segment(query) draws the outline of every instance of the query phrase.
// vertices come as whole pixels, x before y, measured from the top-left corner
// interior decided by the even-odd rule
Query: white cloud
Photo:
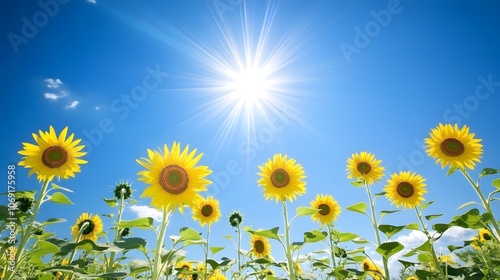
[[[56,100],[60,98],[61,97],[53,93],[50,93],[46,92],[45,94],[44,92],[44,96],[46,99],[55,100]]]
[[[101,106],[97,106],[96,105],[95,110],[97,110],[97,111],[101,109]]]
[[[96,4],[96,0],[87,0],[87,2],[91,3]]]
[[[75,109],[79,103],[79,101],[76,101],[76,100],[70,103],[70,104],[66,106],[66,109]]]
[[[63,84],[61,80],[59,79],[55,79],[47,78],[49,79],[45,79],[44,82],[45,82],[47,87],[50,88],[59,88],[59,86]]]
[[[162,220],[162,216],[163,216],[161,212],[153,208],[147,206],[137,205],[132,205],[131,207],[130,205],[130,210],[136,214],[138,218],[146,217],[150,217],[154,219],[156,221],[161,222]]]

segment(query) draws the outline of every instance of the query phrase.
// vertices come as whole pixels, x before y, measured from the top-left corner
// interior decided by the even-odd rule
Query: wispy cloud
[[[45,94],[44,92],[44,96],[46,99],[55,100],[56,100],[60,98],[61,97],[53,93],[50,93],[46,92]]]
[[[47,88],[59,88],[59,86],[63,84],[61,80],[60,79],[56,79],[48,78],[43,81],[46,83]]]
[[[147,206],[139,205],[132,205],[131,207],[130,205],[130,210],[136,214],[139,218],[145,217],[149,217],[153,218],[156,222],[161,222],[162,218],[162,213],[155,209]]]
[[[87,2],[91,3],[96,4],[96,0],[87,0]]]
[[[64,108],[68,109],[74,109],[78,106],[79,102],[80,101],[75,101],[77,100],[73,101],[68,105]]]

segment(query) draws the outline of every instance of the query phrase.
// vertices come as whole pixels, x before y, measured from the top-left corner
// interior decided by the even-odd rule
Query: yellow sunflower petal
[[[253,235],[252,235],[250,243],[251,245],[251,252],[254,257],[259,258],[263,258],[271,254],[271,246],[267,238],[261,236]]]
[[[97,241],[98,237],[97,235],[103,231],[103,225],[102,221],[98,215],[93,215],[86,213],[82,213],[75,223],[72,227],[71,232],[76,242],[80,233],[81,228],[87,223],[87,226],[83,230],[80,240],[83,240],[87,239],[91,240],[95,242]]]
[[[387,183],[384,189],[387,198],[392,204],[396,204],[397,207],[413,208],[421,204],[424,200],[423,196],[427,191],[425,187],[425,179],[420,175],[416,173],[411,173],[409,171],[405,172],[401,172],[397,174],[393,174],[389,180],[387,180]]]
[[[198,221],[202,227],[206,224],[210,225],[211,224],[217,222],[221,215],[219,204],[218,200],[211,196],[198,200],[195,204],[192,209],[193,216],[193,220]]]
[[[384,172],[385,168],[381,166],[381,160],[377,160],[373,154],[363,151],[359,154],[355,153],[352,157],[347,160],[347,166],[346,171],[349,179],[353,178],[357,180],[361,180],[367,184],[371,185],[377,181],[380,181],[384,175],[383,170]]]
[[[320,210],[311,216],[312,220],[320,222],[324,224],[333,222],[339,216],[341,209],[337,201],[330,195],[320,195],[318,194],[315,200],[310,203],[311,207]]]

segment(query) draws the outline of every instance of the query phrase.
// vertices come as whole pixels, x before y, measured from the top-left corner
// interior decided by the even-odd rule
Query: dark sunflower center
[[[93,232],[95,226],[93,221],[89,219],[85,219],[85,220],[79,223],[78,227],[80,230],[82,226],[87,222],[88,222],[88,224],[85,229],[84,229],[82,233],[85,235],[87,235]]]
[[[265,249],[265,245],[263,241],[259,240],[258,240],[254,242],[254,248],[257,253],[261,254],[263,253]]]
[[[483,239],[487,241],[492,240],[492,238],[490,234],[488,233],[483,233]]]
[[[371,173],[370,172],[372,168],[370,164],[366,162],[359,162],[357,165],[357,169],[360,173],[365,174]]]
[[[63,148],[59,146],[52,146],[50,147],[46,148],[42,155],[42,161],[44,165],[50,168],[58,168],[62,166],[66,163],[68,159],[68,155],[66,150]]]
[[[201,214],[205,217],[210,217],[213,213],[213,207],[210,205],[204,205],[201,209]]]
[[[159,183],[163,189],[167,192],[171,194],[177,195],[183,193],[188,187],[189,180],[188,175],[185,169],[181,167],[176,164],[166,166],[160,173]]]
[[[189,270],[189,266],[185,265],[184,264],[181,268],[181,270]]]
[[[444,154],[448,156],[455,157],[459,156],[463,154],[465,150],[465,148],[462,142],[454,138],[447,138],[442,142],[440,146],[441,150]]]
[[[319,214],[325,216],[329,214],[330,213],[330,209],[329,205],[326,204],[322,204],[318,206],[319,212]]]
[[[413,185],[408,182],[400,182],[397,187],[397,191],[398,195],[404,198],[408,198],[414,195],[414,189]]]
[[[279,168],[274,171],[271,176],[271,181],[274,187],[275,186],[277,188],[281,188],[285,187],[289,184],[290,180],[290,177],[287,171],[281,168]]]
[[[370,265],[368,263],[364,263],[363,266],[363,271],[367,271],[370,270]]]

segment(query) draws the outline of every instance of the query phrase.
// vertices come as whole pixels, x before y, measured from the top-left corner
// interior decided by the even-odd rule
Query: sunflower
[[[257,174],[262,177],[258,180],[258,184],[264,188],[264,193],[265,199],[276,199],[276,202],[286,200],[293,201],[297,196],[305,193],[305,187],[306,183],[302,180],[306,177],[301,165],[296,163],[296,159],[288,159],[287,155],[275,154],[272,161],[270,158],[264,165],[259,166],[259,168],[262,172]]]
[[[82,226],[87,223],[87,226],[83,229],[82,234],[80,240],[88,239],[96,242],[98,238],[97,235],[102,232],[103,228],[103,223],[99,216],[86,213],[82,213],[80,217],[78,218],[76,222],[72,227],[72,233],[75,241],[77,240]]]
[[[230,215],[229,220],[229,222],[232,227],[237,227],[241,224],[243,219],[240,213],[238,212],[234,212]]]
[[[195,201],[202,198],[198,193],[202,191],[206,191],[206,186],[212,182],[206,178],[212,171],[206,166],[195,166],[201,158],[203,154],[195,155],[197,150],[189,151],[189,145],[181,152],[180,144],[174,142],[171,150],[164,144],[164,151],[153,151],[148,149],[148,154],[149,158],[138,159],[137,162],[147,169],[138,173],[139,179],[149,185],[142,193],[140,197],[152,197],[151,205],[160,209],[164,209],[167,211],[175,211],[176,208],[183,214],[183,205],[186,204],[192,207]]]
[[[476,162],[480,162],[483,150],[482,148],[481,139],[474,138],[475,134],[473,133],[469,133],[469,128],[465,124],[460,130],[457,124],[453,126],[449,124],[444,125],[440,123],[436,128],[431,130],[430,137],[425,139],[427,151],[427,154],[431,157],[435,158],[437,163],[441,162],[442,169],[449,164],[450,167],[464,169],[466,167],[472,170],[474,169]]]
[[[335,199],[330,195],[320,195],[318,194],[315,200],[310,203],[311,207],[319,210],[318,212],[312,215],[312,220],[320,222],[323,224],[330,223],[335,220],[340,215],[341,209],[339,205]]]
[[[58,137],[52,125],[48,132],[39,131],[39,135],[33,133],[32,135],[37,145],[29,143],[23,143],[23,150],[17,152],[23,156],[22,160],[18,164],[27,168],[31,168],[28,175],[36,173],[39,181],[46,180],[51,180],[55,177],[66,179],[70,177],[74,177],[76,172],[80,172],[80,164],[84,164],[88,162],[80,158],[87,153],[82,151],[84,145],[76,146],[80,143],[81,139],[77,139],[73,141],[74,134],[72,134],[66,139],[68,127],[65,127]]]
[[[366,258],[362,263],[361,265],[363,271],[368,273],[373,279],[380,280],[383,273],[380,267],[376,266],[370,259]]]
[[[187,279],[191,276],[188,274],[184,274],[181,272],[191,271],[193,268],[192,264],[189,262],[185,261],[181,261],[177,263],[176,267],[178,270],[180,279]]]
[[[424,201],[423,195],[427,192],[426,188],[425,179],[420,175],[416,173],[411,173],[408,171],[404,172],[400,172],[399,174],[394,173],[388,181],[387,179],[387,184],[384,189],[387,198],[392,204],[396,204],[397,207],[413,208],[421,204],[422,201]]]
[[[479,229],[479,233],[478,231],[479,237],[479,241],[482,242],[487,242],[492,240],[493,238],[493,236],[489,230],[485,229]]]
[[[443,255],[445,256],[440,256],[439,259],[440,262],[443,263],[449,264],[456,265],[456,263],[453,259],[451,255]]]
[[[410,276],[405,279],[407,280],[418,280],[420,279],[416,276]]]
[[[227,278],[222,274],[216,270],[213,274],[209,276],[208,280],[227,280]]]
[[[267,256],[271,253],[270,251],[271,247],[269,241],[264,237],[256,235],[252,235],[250,245],[251,243],[251,252],[254,257],[258,258],[262,258]]]
[[[117,184],[116,184],[114,192],[115,197],[119,200],[120,200],[122,196],[122,191],[123,193],[123,198],[124,200],[130,198],[132,193],[131,184],[127,182],[121,182]]]
[[[471,247],[476,250],[481,250],[481,242],[480,242],[478,237],[476,236],[475,236],[471,238],[470,243]]]
[[[382,160],[377,160],[373,154],[366,152],[362,152],[359,154],[352,154],[351,158],[347,159],[347,168],[348,178],[354,178],[357,180],[361,180],[365,182],[370,185],[377,181],[381,180],[383,176],[384,167],[380,166]]]
[[[221,215],[219,205],[219,201],[214,198],[213,196],[209,196],[209,197],[198,200],[193,207],[192,211],[193,215],[192,220],[199,221],[201,226],[203,226],[206,224],[211,224],[217,222]]]

